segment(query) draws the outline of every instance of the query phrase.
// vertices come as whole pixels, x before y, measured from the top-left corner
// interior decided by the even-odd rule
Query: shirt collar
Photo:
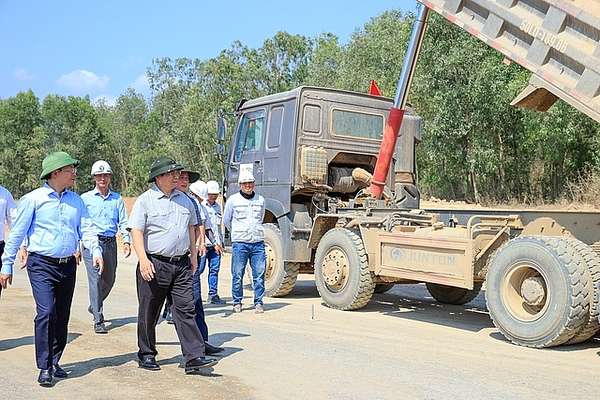
[[[154,196],[155,197],[161,199],[159,198],[167,197],[167,195],[159,189],[155,182],[151,186],[151,192]],[[169,198],[172,198],[181,194],[183,193],[176,189],[174,189],[171,194]]]
[[[111,196],[112,192],[109,188],[108,192],[106,196],[103,196],[101,193],[97,188],[98,187],[94,187],[93,191],[92,189],[92,194],[101,196],[105,200]]]
[[[49,195],[54,194],[56,198],[61,198],[61,196],[66,194],[69,190],[65,188],[65,189],[62,193],[62,195],[60,195],[46,182],[41,188],[45,194]]]

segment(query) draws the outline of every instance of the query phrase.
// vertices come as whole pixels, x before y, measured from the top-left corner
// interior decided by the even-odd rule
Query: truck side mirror
[[[224,117],[222,115],[218,117],[217,124],[217,142],[222,144],[225,140],[226,133],[227,129],[227,123]]]

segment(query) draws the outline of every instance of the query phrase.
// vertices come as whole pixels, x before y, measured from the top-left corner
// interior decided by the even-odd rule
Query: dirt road
[[[3,292],[0,301],[0,369],[3,379],[3,399],[184,399],[199,398],[222,399],[499,399],[596,399],[600,392],[600,343],[558,348],[554,350],[531,350],[507,344],[493,326],[487,314],[482,295],[466,307],[444,306],[435,303],[420,285],[398,286],[386,294],[376,295],[367,308],[356,312],[333,311],[321,305],[311,276],[303,276],[292,294],[286,298],[266,300],[266,313],[258,316],[248,309],[240,314],[231,315],[230,306],[207,306],[206,311],[212,344],[225,346],[226,351],[219,364],[205,376],[186,376],[178,366],[181,361],[180,350],[173,326],[161,323],[157,330],[162,371],[150,372],[138,369],[135,361],[137,305],[133,262],[121,260],[116,286],[105,307],[105,316],[113,322],[108,335],[94,335],[87,307],[87,285],[84,267],[79,269],[70,327],[70,342],[61,363],[71,376],[49,390],[36,384],[33,342],[34,307],[26,274],[22,271],[17,272],[14,286]],[[220,289],[229,301],[229,259],[224,262]],[[247,297],[245,306],[249,307],[252,301]]]

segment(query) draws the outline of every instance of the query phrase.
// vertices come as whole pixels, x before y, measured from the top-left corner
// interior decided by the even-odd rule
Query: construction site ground
[[[335,311],[322,305],[311,275],[302,275],[293,292],[285,298],[268,298],[265,302],[266,314],[258,315],[251,311],[251,292],[246,285],[244,311],[240,314],[231,314],[231,304],[223,306],[207,305],[205,309],[211,343],[226,348],[218,365],[199,376],[186,375],[180,367],[182,356],[174,326],[161,322],[157,329],[160,371],[152,372],[139,369],[136,362],[136,324],[137,306],[134,257],[120,260],[116,286],[105,305],[105,316],[111,322],[109,335],[100,335],[93,333],[91,316],[87,311],[87,280],[84,265],[79,268],[69,330],[69,343],[61,363],[71,375],[51,388],[40,388],[36,382],[33,329],[34,304],[25,270],[16,272],[13,286],[3,292],[0,301],[0,360],[3,399],[358,399],[595,399],[600,391],[600,342],[542,350],[518,347],[508,343],[493,325],[486,310],[483,293],[467,306],[439,305],[428,295],[423,285],[397,286],[386,294],[377,294],[366,308],[353,312]],[[219,292],[230,301],[229,255],[223,261]]]

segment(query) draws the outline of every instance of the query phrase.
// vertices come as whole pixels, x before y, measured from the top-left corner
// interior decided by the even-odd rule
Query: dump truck
[[[421,118],[405,104],[426,28],[428,13],[433,10],[533,73],[528,85],[515,99],[512,105],[544,111],[561,99],[600,123],[600,3],[593,1],[491,0],[420,0],[394,99],[321,87],[304,87],[239,103],[236,112],[238,117],[226,164],[225,199],[238,190],[236,177],[246,167],[254,172],[258,191],[265,197],[266,292],[272,296],[284,296],[292,290],[299,272],[313,272],[318,291],[325,305],[339,310],[355,310],[365,306],[375,292],[383,292],[397,284],[424,283],[432,297],[443,303],[461,305],[475,299],[485,282],[486,304],[495,326],[509,340],[517,345],[540,348],[587,341],[600,329],[598,302],[600,278],[600,259],[595,250],[600,239],[600,212],[482,209],[422,210],[416,175],[415,147],[421,138]],[[220,121],[219,140],[224,140],[224,121]]]

